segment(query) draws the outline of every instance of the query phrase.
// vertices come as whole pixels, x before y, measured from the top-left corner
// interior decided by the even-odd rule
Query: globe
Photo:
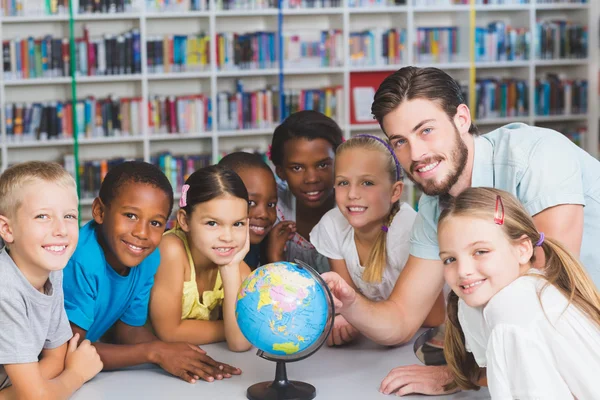
[[[285,366],[286,362],[297,361],[310,356],[322,346],[331,330],[334,314],[334,308],[331,294],[327,285],[316,271],[302,261],[294,262],[276,262],[259,267],[248,276],[241,285],[236,302],[236,316],[239,328],[248,341],[258,349],[258,355],[266,359],[277,362],[276,377],[273,382],[264,382],[249,387],[247,395],[249,399],[313,399],[317,390],[311,385],[302,382],[288,381]]]

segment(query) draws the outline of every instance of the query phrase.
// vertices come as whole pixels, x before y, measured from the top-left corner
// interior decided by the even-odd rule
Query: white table
[[[255,349],[242,353],[235,353],[228,351],[224,343],[202,346],[210,356],[219,361],[231,364],[242,369],[242,375],[210,383],[200,381],[193,385],[171,376],[159,368],[151,365],[114,372],[103,372],[87,383],[74,395],[73,399],[80,400],[108,399],[113,400],[187,399],[212,400],[246,399],[246,388],[253,384],[264,381],[272,381],[275,375],[275,363],[257,357]],[[378,389],[381,381],[392,368],[402,365],[421,364],[412,351],[412,343],[395,348],[380,346],[366,339],[362,339],[355,344],[341,348],[329,348],[325,345],[315,354],[306,360],[287,364],[287,372],[289,380],[300,380],[311,384],[317,388],[317,399],[336,400],[361,400],[398,398],[379,393]],[[432,399],[490,399],[488,389],[483,388],[477,392],[462,392],[446,396],[406,396],[407,399],[423,398]]]

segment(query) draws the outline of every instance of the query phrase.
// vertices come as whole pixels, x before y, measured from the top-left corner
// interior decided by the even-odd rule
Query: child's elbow
[[[244,341],[235,342],[231,341],[227,341],[228,348],[230,351],[239,353],[249,351],[252,347],[252,345],[248,342],[244,340]]]

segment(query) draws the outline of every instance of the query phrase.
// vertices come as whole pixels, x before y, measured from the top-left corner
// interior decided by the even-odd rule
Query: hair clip
[[[179,206],[182,208],[187,206],[187,193],[190,187],[190,185],[186,184],[185,183],[182,187],[181,193],[181,197],[179,202]]]
[[[271,161],[272,159],[271,160],[272,150],[272,145],[269,145],[268,147],[267,154],[266,152],[267,159]]]
[[[538,247],[542,246],[543,242],[544,242],[545,236],[543,232],[540,232],[538,241],[536,242],[535,246]]]
[[[497,195],[496,202],[494,218],[494,222],[499,225],[503,225],[505,215],[503,203],[500,195]]]

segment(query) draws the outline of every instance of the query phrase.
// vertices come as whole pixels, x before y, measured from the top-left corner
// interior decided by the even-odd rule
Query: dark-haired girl
[[[161,340],[177,342],[184,341],[198,345],[226,340],[231,351],[248,351],[251,346],[239,329],[235,315],[235,305],[237,293],[242,282],[250,272],[248,265],[242,262],[249,249],[248,194],[242,180],[235,172],[221,166],[209,166],[195,172],[185,181],[177,215],[177,226],[166,233],[160,245],[161,260],[151,295],[150,314],[153,326]]]
[[[300,111],[289,116],[274,132],[271,149],[271,160],[275,166],[276,173],[279,178],[277,216],[279,224],[270,232],[267,257],[270,262],[283,260],[292,261],[298,259],[307,263],[321,273],[329,270],[328,259],[317,252],[308,239],[310,232],[326,212],[335,207],[334,184],[334,155],[337,148],[343,141],[342,131],[333,119],[315,111]]]

